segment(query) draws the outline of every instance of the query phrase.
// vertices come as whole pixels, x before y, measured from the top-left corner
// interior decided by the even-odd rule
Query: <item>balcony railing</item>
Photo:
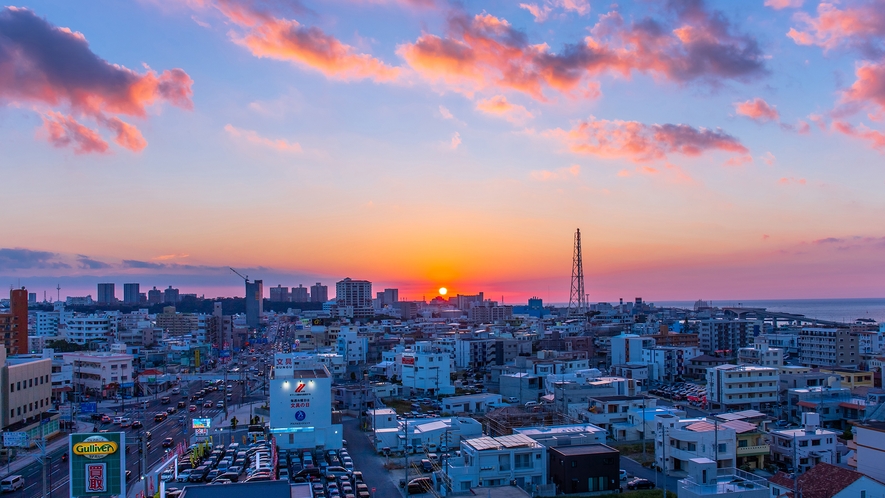
[[[770,445],[754,445],[752,446],[743,446],[745,447],[738,446],[736,452],[737,456],[750,456],[770,453]]]

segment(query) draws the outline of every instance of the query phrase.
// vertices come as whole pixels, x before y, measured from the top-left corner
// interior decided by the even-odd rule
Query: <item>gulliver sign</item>
[[[81,433],[69,435],[69,447],[71,452],[69,460],[71,483],[70,489],[72,498],[89,496],[101,497],[126,496],[125,485],[125,433]]]

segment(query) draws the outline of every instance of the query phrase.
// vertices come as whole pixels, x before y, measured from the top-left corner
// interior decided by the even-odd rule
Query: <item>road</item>
[[[390,479],[390,472],[383,467],[383,460],[375,456],[375,452],[365,433],[359,430],[359,419],[348,419],[343,421],[344,436],[348,443],[347,449],[354,462],[354,469],[362,471],[364,480],[369,487],[374,489],[373,498],[402,498],[402,494]],[[393,472],[405,473],[400,470]]]
[[[167,449],[162,447],[162,441],[169,436],[173,438],[173,449],[181,440],[188,444],[189,437],[193,435],[189,426],[189,418],[209,418],[219,415],[225,409],[216,407],[218,401],[224,399],[225,388],[207,394],[203,401],[192,401],[187,396],[200,390],[204,384],[203,380],[194,380],[189,382],[182,382],[180,395],[173,395],[169,392],[158,395],[143,408],[132,400],[126,400],[121,406],[116,403],[112,406],[107,402],[101,402],[98,410],[111,416],[122,416],[141,421],[145,426],[140,429],[122,428],[112,424],[96,424],[96,429],[126,433],[126,467],[131,473],[126,488],[136,485],[141,472],[142,460],[138,451],[138,438],[150,432],[151,447],[144,456],[145,469],[150,469],[166,458]],[[62,462],[61,456],[68,451],[66,446],[51,453],[47,471],[51,489],[50,497],[62,498],[69,495],[69,470],[67,462]],[[16,498],[34,498],[43,496],[42,465],[35,461],[17,472],[25,478],[25,488],[13,494]],[[253,392],[246,394],[247,383],[238,384],[239,374],[228,374],[228,383],[234,386],[232,399],[228,402],[230,406],[252,402],[259,404],[266,398],[260,388],[260,382],[250,382]],[[154,422],[154,414],[175,406],[182,400],[199,408],[190,414],[186,408],[180,409],[161,422]],[[224,379],[223,372],[200,374],[199,379]],[[161,396],[170,396],[170,404],[162,404],[160,400]],[[227,441],[229,431],[215,433],[216,437],[221,436]],[[251,355],[243,370],[259,363],[251,361]],[[212,401],[213,408],[203,408],[204,401]],[[185,416],[185,425],[179,425],[179,416]],[[240,424],[247,425],[249,420],[241,420]]]

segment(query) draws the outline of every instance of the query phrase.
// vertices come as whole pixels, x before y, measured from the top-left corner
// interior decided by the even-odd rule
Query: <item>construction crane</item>
[[[248,285],[249,281],[248,276],[245,276],[241,274],[236,270],[231,267],[229,267],[230,270],[237,275],[245,280],[245,284],[246,282]]]

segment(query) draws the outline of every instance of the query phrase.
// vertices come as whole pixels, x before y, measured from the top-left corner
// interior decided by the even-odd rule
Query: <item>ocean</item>
[[[842,322],[852,322],[859,318],[871,318],[881,323],[885,322],[885,298],[864,298],[860,299],[804,299],[782,300],[732,300],[708,301],[713,307],[740,307],[765,308],[770,311],[800,314],[810,318]],[[676,307],[693,309],[695,301],[660,301],[653,304],[662,307]]]

